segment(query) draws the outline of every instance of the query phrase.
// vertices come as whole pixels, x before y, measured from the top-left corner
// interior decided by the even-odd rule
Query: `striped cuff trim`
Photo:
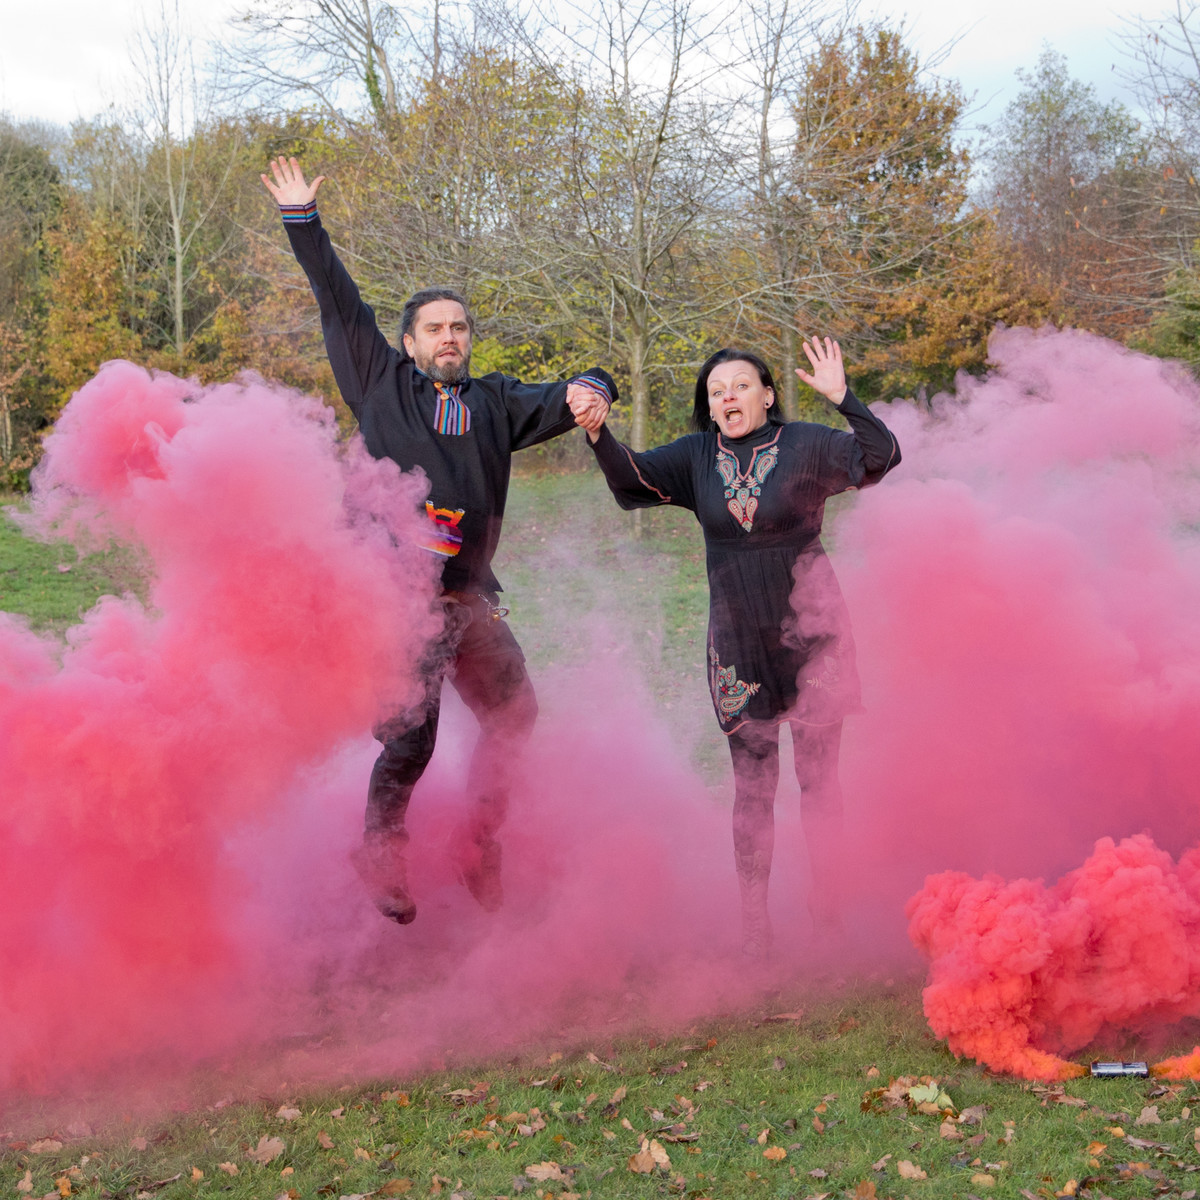
[[[598,392],[604,396],[610,408],[611,408],[613,401],[612,395],[607,385],[599,378],[595,376],[585,374],[574,378],[570,382],[584,385]]]
[[[280,205],[280,213],[285,224],[310,222],[317,217],[317,205],[315,199],[304,205]]]

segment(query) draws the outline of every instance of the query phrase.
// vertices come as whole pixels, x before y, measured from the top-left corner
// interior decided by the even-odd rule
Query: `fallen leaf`
[[[148,1144],[146,1138],[138,1136],[132,1139],[130,1143],[131,1148],[138,1151],[142,1151],[146,1150]]]
[[[785,1059],[777,1055],[772,1061],[772,1068],[777,1071],[781,1071],[785,1069],[787,1065]]]
[[[698,1092],[702,1092],[715,1085],[711,1081],[701,1080],[693,1086],[693,1091]]]
[[[341,1120],[339,1119],[344,1119],[344,1107],[339,1107],[330,1111],[331,1118]]]
[[[828,1172],[821,1168],[816,1168],[809,1171],[808,1175],[813,1178],[819,1179],[823,1179],[828,1176]]]
[[[970,1178],[970,1183],[975,1186],[982,1187],[993,1187],[996,1181],[992,1175],[983,1173],[975,1173]]]
[[[371,1154],[369,1150],[360,1146],[356,1146],[354,1149],[354,1158],[360,1160],[367,1161],[371,1161]]]
[[[55,1179],[58,1197],[69,1197],[72,1193],[71,1180],[67,1177],[63,1176]],[[49,1197],[53,1200],[55,1193],[48,1193]],[[44,1196],[42,1200],[47,1200]]]
[[[657,1165],[664,1169],[670,1168],[670,1159],[667,1152],[659,1142],[652,1139],[649,1143],[649,1152]]]
[[[17,1192],[23,1194],[29,1194],[33,1191],[32,1175],[31,1171],[27,1170],[22,1178],[16,1185]]]
[[[800,1021],[803,1017],[803,1010],[798,1010],[793,1012],[789,1012],[770,1015],[766,1019],[770,1021],[786,1022],[791,1021]]]
[[[282,1106],[276,1111],[276,1116],[281,1119],[287,1121],[291,1121],[295,1120],[301,1116],[301,1110],[292,1107]]]
[[[320,1147],[327,1150],[331,1150],[335,1147],[332,1139],[325,1130],[318,1131],[317,1140]]]
[[[962,1140],[964,1135],[960,1132],[955,1123],[952,1119],[947,1119],[942,1121],[939,1127],[939,1133],[942,1138],[948,1140]]]
[[[927,1178],[927,1173],[918,1166],[908,1160],[900,1160],[897,1165],[897,1169],[901,1178],[915,1180],[922,1180]]]
[[[633,1131],[633,1127],[627,1118],[622,1118],[620,1123],[622,1127],[629,1131]]]
[[[1094,1141],[1087,1146],[1085,1153],[1094,1157],[1104,1152],[1106,1148],[1106,1143],[1102,1143]]]
[[[592,1052],[588,1052],[586,1056],[586,1060],[606,1071],[612,1072],[614,1069],[611,1065],[603,1061]]]
[[[197,1167],[193,1166],[191,1170],[191,1178],[193,1182],[198,1182],[204,1178],[204,1172]]]
[[[1074,1179],[1069,1179],[1063,1186],[1061,1190],[1054,1194],[1059,1197],[1065,1196],[1068,1197],[1073,1197],[1076,1193],[1078,1189],[1078,1181]]]
[[[1135,1120],[1133,1125],[1138,1126],[1154,1124],[1160,1124],[1161,1120],[1158,1114],[1158,1105],[1144,1106],[1139,1115]]]
[[[1127,1136],[1125,1140],[1126,1145],[1139,1149],[1153,1148],[1170,1150],[1169,1146],[1163,1143],[1159,1143],[1152,1140],[1142,1139],[1131,1136]]]
[[[818,1134],[822,1134],[825,1130],[825,1125],[818,1116],[814,1116],[812,1120],[812,1126]]]
[[[986,1113],[986,1106],[979,1105],[969,1107],[962,1110],[958,1117],[958,1123],[972,1126],[980,1125]]]
[[[761,1145],[765,1145],[769,1137],[769,1129],[763,1129],[759,1135],[757,1135],[757,1142]]]
[[[529,1179],[541,1182],[549,1180],[562,1181],[566,1180],[559,1163],[551,1161],[545,1161],[538,1164],[533,1164],[525,1168],[524,1173]]]
[[[556,1051],[550,1054],[547,1060],[547,1064],[553,1064],[562,1060],[564,1056],[562,1052]]]
[[[218,1165],[218,1169],[230,1176],[236,1176],[240,1173],[237,1165],[231,1162],[223,1162]]]
[[[1119,1126],[1112,1126],[1107,1128],[1107,1132],[1114,1138],[1124,1138],[1126,1135],[1124,1129]]]
[[[630,1156],[627,1165],[631,1172],[642,1174],[653,1174],[656,1168],[656,1164],[647,1149]]]
[[[787,1158],[787,1151],[783,1148],[778,1146],[772,1146],[763,1150],[763,1157],[771,1161],[779,1162]]]
[[[880,1077],[880,1071],[875,1065],[870,1066],[865,1073],[867,1078],[876,1078]]]
[[[411,1179],[405,1177],[392,1179],[383,1184],[378,1190],[377,1195],[390,1196],[404,1195],[411,1191],[413,1184]]]
[[[894,1156],[890,1153],[885,1155],[874,1163],[872,1165],[872,1170],[877,1171],[883,1171],[886,1167],[887,1162]]]
[[[36,1154],[56,1153],[64,1147],[61,1141],[51,1138],[47,1138],[36,1141],[29,1146],[29,1152]]]
[[[254,1162],[265,1165],[280,1156],[285,1150],[285,1143],[279,1138],[262,1135],[255,1149],[246,1153],[246,1158]]]
[[[289,1166],[282,1169],[280,1173],[281,1177],[289,1177],[294,1174],[294,1167]]]
[[[876,1200],[877,1193],[874,1181],[865,1180],[857,1184],[852,1195],[852,1200]]]

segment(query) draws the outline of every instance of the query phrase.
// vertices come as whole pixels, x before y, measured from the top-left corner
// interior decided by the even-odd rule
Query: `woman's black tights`
[[[795,771],[801,790],[801,820],[809,852],[813,883],[810,907],[819,924],[826,913],[836,915],[838,883],[841,871],[842,793],[838,774],[841,722],[823,726],[791,725]],[[751,721],[728,736],[735,781],[733,836],[739,877],[761,879],[763,886],[769,874],[774,844],[774,805],[779,773],[779,726]]]

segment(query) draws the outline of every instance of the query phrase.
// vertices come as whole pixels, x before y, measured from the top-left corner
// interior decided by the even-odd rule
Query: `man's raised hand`
[[[261,174],[260,178],[280,206],[304,206],[313,201],[321,184],[325,180],[325,176],[317,176],[311,184],[307,183],[297,158],[281,156],[269,162],[274,181],[265,174]]]

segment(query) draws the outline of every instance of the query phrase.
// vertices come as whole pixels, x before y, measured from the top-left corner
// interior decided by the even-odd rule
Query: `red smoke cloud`
[[[862,798],[860,848],[882,893],[897,901],[928,872],[939,872],[910,903],[912,941],[932,959],[925,1006],[932,1026],[958,1052],[1023,1076],[1054,1076],[1062,1067],[1050,1054],[1078,1049],[1109,1025],[1142,1029],[1187,1015],[1198,949],[1192,853],[1176,868],[1146,839],[1099,843],[1087,864],[1050,888],[1025,879],[1006,884],[996,875],[1057,878],[1084,859],[1094,844],[1144,832],[1179,856],[1200,835],[1200,542],[1200,407],[1195,383],[1180,369],[1079,332],[998,332],[991,343],[995,370],[983,381],[961,380],[956,396],[937,398],[930,414],[905,407],[888,417],[905,451],[905,472],[889,488],[865,494],[839,528],[844,577],[860,648],[869,713],[852,731],[847,789]]]
[[[932,876],[908,905],[912,941],[932,962],[923,1004],[932,1029],[957,1054],[972,1057],[993,1069],[1028,1078],[1061,1079],[1080,1073],[1079,1067],[1056,1056],[1084,1048],[1108,1027],[1137,1032],[1200,1014],[1200,850],[1192,850],[1177,864],[1143,835],[1117,843],[1103,838],[1084,864],[1051,887],[1024,878],[1009,883],[994,875],[977,881],[958,871]]]

